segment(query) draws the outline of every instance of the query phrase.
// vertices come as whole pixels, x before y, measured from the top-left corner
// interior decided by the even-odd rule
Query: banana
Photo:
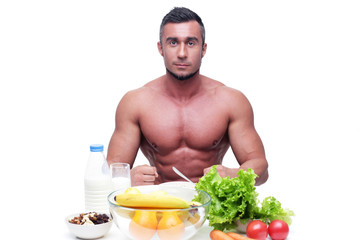
[[[127,194],[133,194],[140,193],[140,192],[137,188],[133,187],[130,187],[126,189],[125,192]]]
[[[190,203],[181,198],[167,194],[161,191],[162,192],[155,192],[147,194],[137,193],[125,193],[116,195],[115,200],[117,204],[125,207],[141,208],[172,209],[177,209],[188,208],[190,205]]]

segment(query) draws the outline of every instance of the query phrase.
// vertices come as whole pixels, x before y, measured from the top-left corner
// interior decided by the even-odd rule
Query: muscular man
[[[195,182],[210,170],[212,165],[219,165],[217,169],[221,177],[228,176],[235,177],[238,170],[252,168],[259,177],[255,180],[257,185],[264,183],[268,177],[268,164],[266,159],[262,142],[254,127],[252,107],[247,99],[240,91],[230,88],[219,82],[199,73],[200,66],[207,49],[204,26],[199,16],[187,8],[175,8],[163,18],[160,31],[160,40],[157,45],[159,53],[163,57],[166,69],[166,74],[152,81],[140,88],[129,92],[121,99],[116,112],[116,126],[109,144],[107,158],[108,163],[119,162],[128,162],[132,167],[131,171],[132,185],[158,184],[163,182],[183,180],[172,171],[173,165]],[[239,168],[229,168],[221,165],[224,156],[230,146],[240,166]],[[132,168],[134,163],[139,147],[151,165],[142,165]]]

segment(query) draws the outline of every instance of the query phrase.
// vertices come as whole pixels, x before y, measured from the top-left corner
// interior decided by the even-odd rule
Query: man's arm
[[[266,182],[268,178],[268,163],[265,157],[265,151],[261,140],[255,129],[254,124],[253,110],[248,100],[242,93],[236,91],[231,93],[233,100],[230,109],[230,116],[228,132],[231,147],[236,158],[240,165],[240,169],[246,170],[251,167],[258,176],[256,180],[256,185],[260,185]]]
[[[120,162],[129,163],[131,167],[131,181],[133,185],[153,184],[157,175],[155,168],[147,165],[143,165],[132,168],[140,146],[141,136],[141,131],[138,122],[138,107],[136,93],[131,92],[126,94],[120,102],[117,108],[116,113],[115,129],[109,143],[107,157],[107,161],[110,166],[111,163]]]
[[[115,129],[109,143],[107,156],[107,160],[109,165],[115,162],[120,162],[129,163],[131,168],[135,160],[140,144],[141,136],[140,129],[137,122],[137,117],[135,105],[131,106],[131,104],[135,99],[128,92],[123,98],[118,105],[116,112],[115,121]]]
[[[237,177],[237,172],[241,169],[246,170],[251,167],[258,176],[256,179],[256,185],[260,185],[266,182],[268,178],[268,163],[265,157],[265,151],[261,140],[254,127],[253,113],[251,105],[245,96],[240,91],[225,87],[225,91],[222,92],[220,101],[227,104],[229,116],[228,134],[231,147],[236,158],[241,168],[230,168],[220,165],[216,168],[221,177],[229,176],[230,178]],[[206,174],[210,171],[211,167],[204,169],[204,174]]]

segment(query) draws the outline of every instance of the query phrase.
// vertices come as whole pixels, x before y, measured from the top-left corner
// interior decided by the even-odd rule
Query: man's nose
[[[179,48],[178,55],[179,58],[186,58],[187,56],[186,44],[185,43],[181,43]]]

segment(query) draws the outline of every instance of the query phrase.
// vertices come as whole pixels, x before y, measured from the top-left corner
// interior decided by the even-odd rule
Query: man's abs
[[[178,148],[167,149],[160,145],[154,143],[150,143],[144,136],[141,143],[141,149],[144,155],[149,161],[151,165],[156,167],[159,176],[155,183],[159,183],[171,181],[183,181],[183,179],[176,174],[172,169],[173,166],[177,168],[193,181],[196,182],[203,176],[203,169],[216,164],[221,164],[224,156],[229,147],[229,142],[226,134],[221,139],[213,141],[213,147],[206,149],[194,149],[184,145],[177,147]]]

